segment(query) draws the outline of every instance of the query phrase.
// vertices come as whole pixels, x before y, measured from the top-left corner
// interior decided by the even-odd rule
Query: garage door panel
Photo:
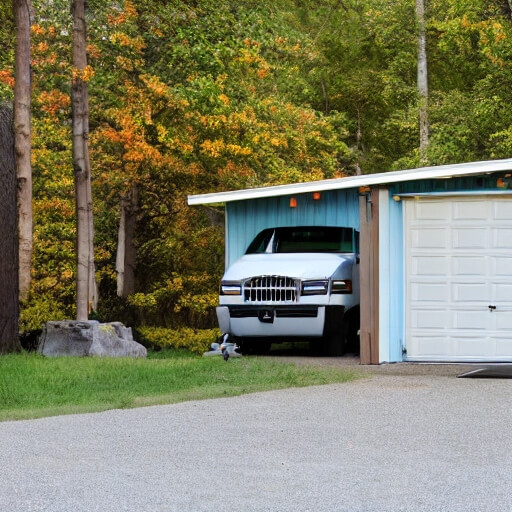
[[[439,303],[448,301],[446,286],[446,284],[442,282],[437,282],[418,281],[410,283],[410,298],[412,302],[432,302]]]
[[[512,304],[512,283],[494,283],[492,287],[492,301],[489,303],[500,303],[501,306],[505,305]]]
[[[431,332],[426,335],[413,335],[409,341],[408,346],[408,353],[414,353],[416,359],[421,359],[428,360],[437,358],[438,359],[444,358],[447,351],[450,352],[450,339],[446,336]]]
[[[453,341],[455,345],[455,354],[462,355],[469,358],[477,358],[481,357],[485,358],[489,358],[493,357],[496,351],[496,344],[494,340],[491,340],[486,337],[478,336],[454,336]]]
[[[488,301],[490,293],[488,284],[484,282],[474,282],[470,283],[453,283],[452,286],[453,293],[452,297],[454,303],[458,303],[462,302],[467,303],[480,303]],[[447,286],[445,281],[444,287]]]
[[[512,360],[512,338],[497,337],[496,340],[496,355],[501,359]]]
[[[454,201],[453,206],[453,220],[486,220],[489,215],[489,205],[480,201]],[[449,204],[446,209],[450,209]],[[445,216],[445,220],[450,216]]]
[[[449,231],[445,228],[428,228],[426,229],[413,229],[411,233],[412,235],[412,247],[416,249],[429,249],[436,248],[441,249],[450,247],[449,240]]]
[[[453,249],[478,249],[483,250],[489,245],[489,235],[487,229],[483,228],[479,229],[467,228],[452,229]]]
[[[494,257],[491,257],[491,271],[492,275],[499,276],[503,276],[509,278],[511,277],[512,265],[512,256],[508,257],[509,256],[498,256]]]
[[[512,197],[477,197],[409,200],[404,201],[404,217],[406,260],[406,350],[408,360],[465,361],[512,361]],[[490,310],[488,305],[496,305],[497,310]]]
[[[417,256],[412,261],[412,268],[415,275],[422,276],[433,276],[433,277],[445,274],[449,271],[449,258],[441,256],[436,257],[428,256]]]
[[[444,221],[450,213],[450,206],[444,201],[436,201],[434,200],[430,202],[416,201],[413,203],[415,210],[415,218],[421,221],[427,220],[436,221]]]
[[[497,331],[512,331],[512,311],[508,310],[501,312],[494,312],[495,318],[495,325]],[[512,335],[510,338],[512,344]]]
[[[494,228],[493,231],[493,248],[498,249],[512,249],[512,228]]]
[[[458,276],[476,276],[481,275],[482,269],[482,256],[452,256],[453,275]],[[448,271],[444,273],[447,275]]]
[[[512,202],[505,200],[503,201],[497,201],[492,204],[493,217],[497,220],[503,220],[509,222],[512,217]]]
[[[436,329],[443,330],[447,327],[447,322],[450,320],[446,310],[439,309],[437,310],[425,310],[413,311],[414,323],[418,329]]]
[[[446,312],[447,317],[453,317],[453,328],[460,331],[469,330],[478,330],[485,331],[489,329],[489,312],[482,309],[483,310],[475,311],[462,310],[456,311]]]

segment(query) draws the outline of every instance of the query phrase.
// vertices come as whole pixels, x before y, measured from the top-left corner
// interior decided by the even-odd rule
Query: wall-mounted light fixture
[[[289,204],[290,208],[296,208],[297,206],[297,202],[296,198],[292,197],[291,199],[290,197],[290,201]]]
[[[401,197],[398,195],[393,195],[392,198],[395,202],[399,202],[401,201]]]
[[[313,200],[317,201],[321,199],[321,192],[313,192],[313,195],[312,193]]]

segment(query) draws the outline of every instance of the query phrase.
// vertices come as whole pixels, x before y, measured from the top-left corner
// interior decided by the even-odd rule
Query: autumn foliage
[[[99,318],[123,320],[131,325],[213,327],[217,287],[224,263],[222,211],[187,207],[186,195],[352,175],[358,165],[364,173],[416,166],[419,162],[416,107],[414,9],[406,1],[338,2],[322,0],[306,8],[291,0],[266,2],[124,0],[120,2],[88,1],[88,65],[79,76],[88,83],[90,107],[90,144],[95,217],[97,274],[100,285]],[[431,144],[428,157],[432,164],[510,156],[512,145],[511,15],[505,2],[466,1],[430,2],[427,35],[431,83]],[[34,235],[33,281],[31,294],[22,311],[23,327],[36,329],[43,321],[74,316],[75,232],[70,114],[70,83],[78,71],[71,66],[71,24],[68,1],[33,1],[36,18],[32,28],[33,109]],[[136,186],[137,192],[135,243],[137,258],[135,293],[123,300],[116,297],[116,250],[121,201]],[[13,53],[0,55],[0,100],[13,96]],[[0,31],[0,42],[9,45],[13,38],[13,26],[8,22]]]

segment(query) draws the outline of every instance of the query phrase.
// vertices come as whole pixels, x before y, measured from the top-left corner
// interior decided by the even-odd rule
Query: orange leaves
[[[123,10],[114,14],[108,14],[107,19],[108,23],[112,26],[118,26],[133,20],[137,17],[137,11],[133,2],[129,0],[126,0],[124,3]]]
[[[100,58],[102,54],[100,48],[95,44],[88,44],[86,49],[87,53],[90,58],[96,59]]]
[[[15,82],[15,80],[10,70],[7,70],[3,69],[5,70],[0,70],[0,83],[2,83],[12,88],[14,88]]]
[[[40,36],[45,35],[46,31],[44,28],[37,24],[35,24],[31,26],[31,31],[32,35],[35,35]]]
[[[39,95],[38,100],[39,104],[41,105],[41,109],[52,117],[56,117],[58,113],[60,113],[68,109],[71,103],[69,95],[65,94],[58,90],[53,90],[48,92],[44,91]]]

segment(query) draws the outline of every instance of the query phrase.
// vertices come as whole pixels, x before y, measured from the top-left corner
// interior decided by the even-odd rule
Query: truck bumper
[[[218,306],[217,315],[221,332],[240,337],[318,337],[331,335],[342,331],[343,326],[344,306]]]

